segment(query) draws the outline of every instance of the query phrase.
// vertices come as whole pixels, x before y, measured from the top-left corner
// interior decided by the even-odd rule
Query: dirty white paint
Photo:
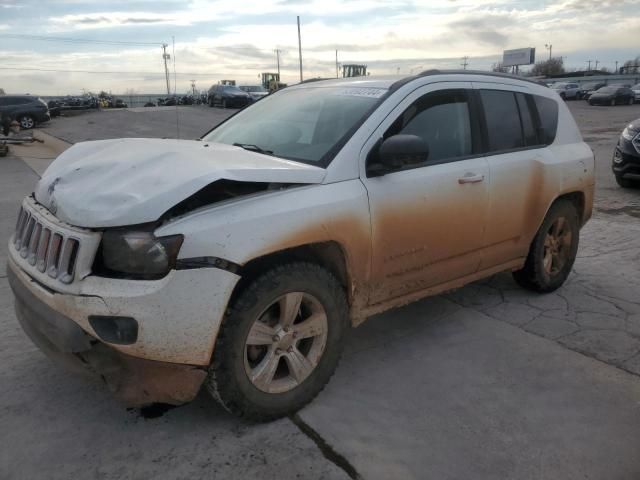
[[[46,171],[35,189],[35,199],[49,209],[55,202],[56,217],[75,226],[95,228],[129,225],[155,221],[172,206],[218,179],[254,182],[320,183],[325,175],[325,169],[248,151],[239,147],[198,141],[153,139],[118,139],[79,143],[70,148],[57,158]]]
[[[204,207],[169,221],[156,230],[156,235],[182,234],[185,238],[178,258],[207,256],[223,258],[242,265],[263,255],[293,247],[315,243],[335,242],[344,253],[353,310],[361,309],[354,322],[367,313],[376,312],[522,264],[528,246],[552,201],[565,192],[584,192],[586,203],[584,220],[590,217],[593,198],[594,159],[563,102],[548,88],[515,79],[477,75],[444,74],[420,77],[395,90],[369,117],[325,169],[250,152],[237,147],[193,141],[131,139],[81,143],[66,151],[47,171],[36,189],[36,200],[48,207],[55,201],[57,218],[72,225],[94,228],[132,225],[152,221],[188,196],[218,179],[302,185]],[[556,138],[551,147],[484,157],[367,179],[364,166],[367,154],[399,112],[424,93],[449,88],[496,88],[536,94],[558,100],[560,113]],[[130,354],[151,359],[204,365],[208,362],[225,308],[239,276],[216,268],[175,271],[159,281],[111,280],[90,275],[67,287],[57,287],[45,278],[42,282],[59,292],[68,287],[67,295],[51,294],[33,284],[29,286],[40,299],[66,314],[91,333],[86,317],[90,314],[132,315],[140,322],[140,340],[134,345],[116,347]],[[387,89],[394,80],[363,80],[326,82],[327,86],[353,85],[374,89]],[[457,180],[468,172],[483,174],[483,184],[461,185]],[[448,207],[455,201],[469,210],[462,223]],[[10,268],[31,272],[10,248]],[[423,238],[415,232],[426,232],[431,235]],[[471,225],[475,231],[460,227]]]

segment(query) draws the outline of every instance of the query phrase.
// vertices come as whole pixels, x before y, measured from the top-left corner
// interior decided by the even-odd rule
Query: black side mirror
[[[374,175],[383,175],[390,172],[403,169],[405,167],[424,163],[428,160],[429,150],[427,142],[419,136],[414,135],[398,134],[385,139],[379,146],[374,159],[369,166],[370,173]]]

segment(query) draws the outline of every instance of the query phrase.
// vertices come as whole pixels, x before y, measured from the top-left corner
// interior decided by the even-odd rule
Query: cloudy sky
[[[193,78],[200,90],[224,78],[235,79],[241,83],[257,83],[260,72],[276,70],[276,49],[281,50],[281,71],[284,82],[298,82],[298,57],[296,15],[301,15],[304,77],[335,76],[335,52],[338,48],[339,63],[367,63],[372,74],[406,74],[429,68],[460,68],[463,56],[468,56],[468,68],[487,69],[500,58],[504,49],[536,46],[538,59],[549,57],[545,44],[553,44],[553,56],[562,56],[568,68],[585,69],[587,60],[600,60],[599,66],[614,68],[616,60],[622,62],[640,54],[640,0],[565,0],[561,1],[499,0],[273,0],[254,1],[151,0],[0,0],[0,87],[9,92],[54,95],[104,90],[122,93],[129,89],[149,93],[162,92],[165,88],[161,43],[167,43],[170,54],[175,46],[176,90],[186,92]],[[174,76],[171,63],[171,89]]]

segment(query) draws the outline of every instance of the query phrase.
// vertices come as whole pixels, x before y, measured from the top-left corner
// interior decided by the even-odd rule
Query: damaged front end
[[[129,407],[140,407],[158,403],[177,405],[189,402],[195,398],[207,374],[204,367],[185,364],[171,363],[138,358],[122,353],[107,345],[85,332],[78,324],[63,314],[53,309],[34,295],[13,270],[9,267],[7,271],[10,285],[15,295],[15,305],[16,315],[23,329],[34,343],[53,360],[77,372],[89,372],[99,375],[106,383],[111,391]]]

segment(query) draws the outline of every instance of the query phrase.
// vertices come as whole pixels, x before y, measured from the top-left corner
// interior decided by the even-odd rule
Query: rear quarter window
[[[534,102],[537,110],[539,121],[539,137],[542,144],[549,145],[555,140],[558,122],[558,106],[557,102],[551,99],[537,95],[533,95]]]

